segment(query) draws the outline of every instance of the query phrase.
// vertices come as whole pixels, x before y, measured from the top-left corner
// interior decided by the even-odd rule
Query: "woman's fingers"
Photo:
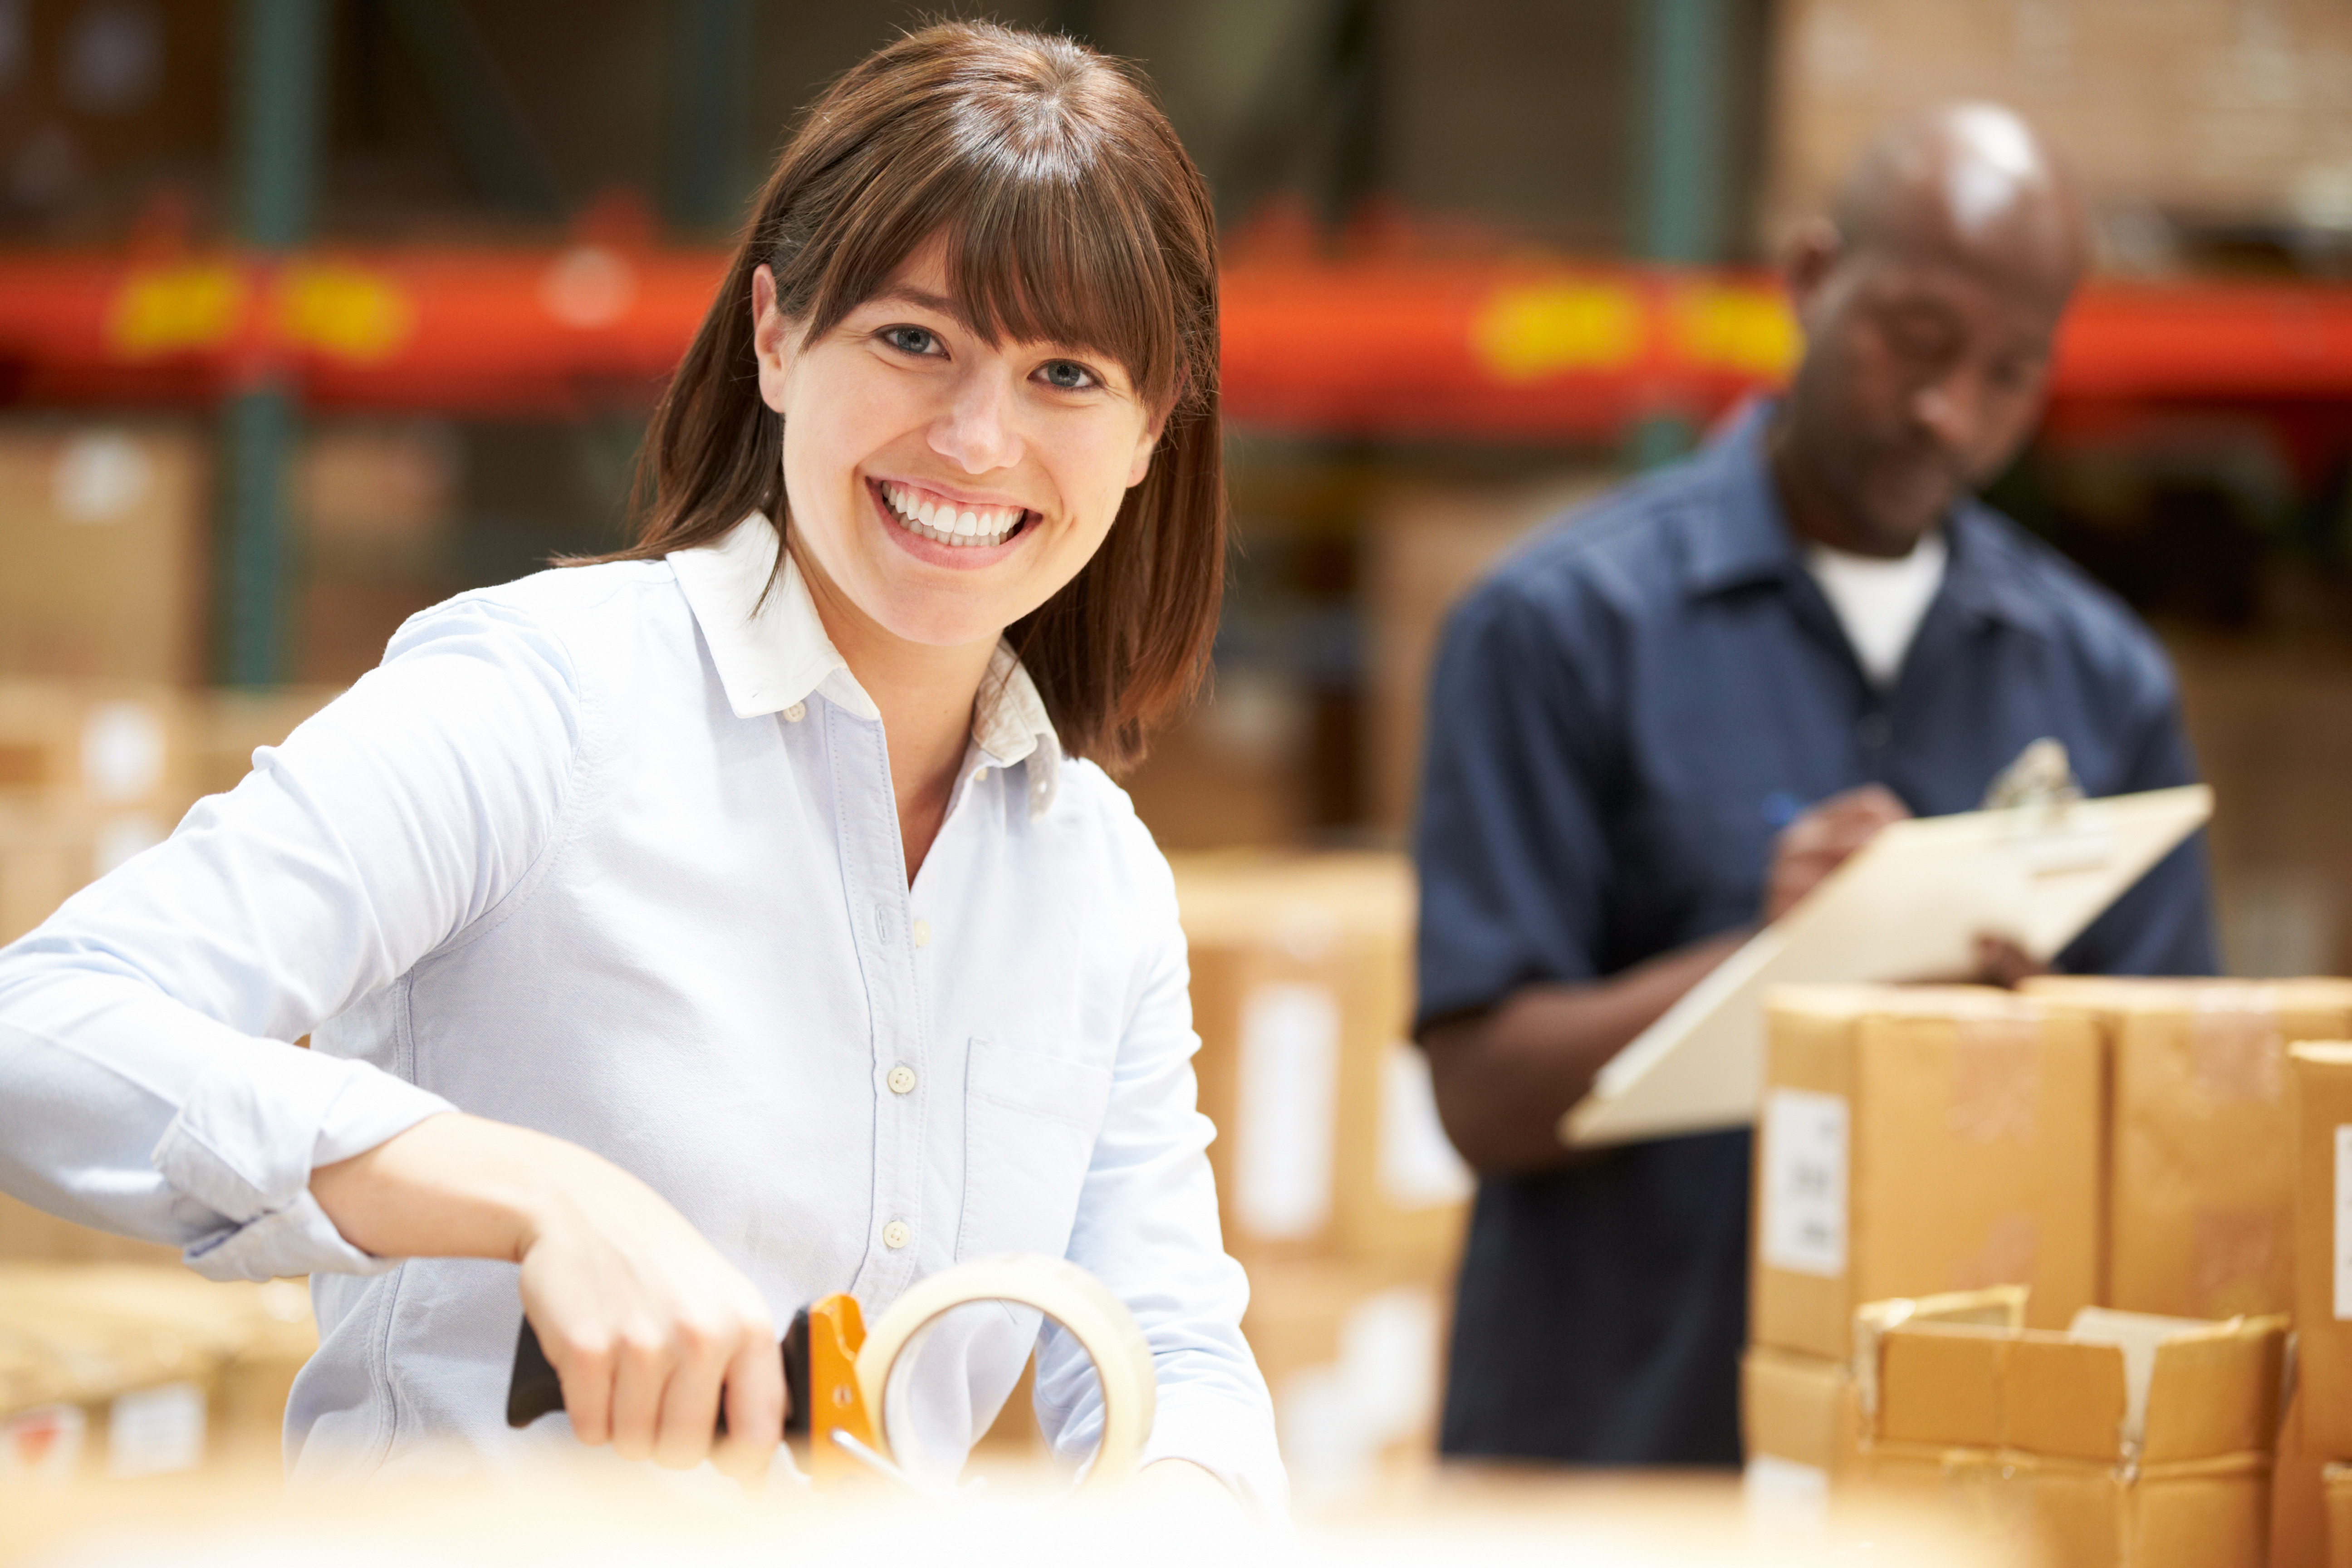
[[[763,1321],[757,1332],[747,1334],[723,1369],[728,1434],[712,1454],[713,1462],[724,1472],[749,1480],[765,1474],[781,1436],[787,1402],[781,1353],[774,1336]]]
[[[563,1337],[546,1325],[534,1323],[561,1382],[565,1409],[575,1436],[593,1447],[611,1439],[614,1382],[617,1363],[614,1340],[605,1336]]]
[[[690,1468],[710,1455],[719,1405],[720,1384],[735,1345],[731,1335],[718,1326],[688,1316],[681,1320],[673,1331],[673,1365],[659,1413],[659,1423],[652,1455],[656,1463],[670,1468]]]
[[[646,1459],[653,1455],[665,1397],[675,1371],[675,1358],[667,1343],[650,1334],[640,1334],[623,1338],[612,1394],[611,1444],[618,1457],[634,1461]]]

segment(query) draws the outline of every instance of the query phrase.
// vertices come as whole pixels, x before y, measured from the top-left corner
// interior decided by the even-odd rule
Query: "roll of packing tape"
[[[1056,1322],[1075,1338],[1092,1361],[1101,1385],[1104,1406],[1102,1437],[1078,1489],[1090,1494],[1114,1488],[1134,1473],[1152,1427],[1157,1404],[1151,1350],[1126,1304],[1091,1275],[1065,1259],[1032,1254],[1008,1254],[957,1266],[919,1281],[888,1308],[870,1330],[856,1358],[856,1375],[865,1409],[873,1416],[886,1451],[894,1443],[889,1428],[893,1405],[903,1405],[904,1388],[892,1388],[892,1371],[927,1329],[954,1309],[975,1302],[1000,1301],[1029,1306]]]

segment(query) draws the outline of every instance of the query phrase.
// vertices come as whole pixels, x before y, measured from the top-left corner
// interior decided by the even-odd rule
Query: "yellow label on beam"
[[[1634,292],[1612,284],[1555,282],[1498,289],[1489,299],[1472,328],[1473,347],[1483,363],[1506,382],[1527,382],[1562,373],[1609,371],[1625,368],[1638,357],[1643,344],[1643,311]]]
[[[1676,358],[1693,366],[1778,380],[1790,372],[1801,349],[1801,336],[1793,315],[1779,291],[1765,289],[1698,284],[1675,289],[1669,312],[1670,343]]]
[[[236,329],[244,292],[240,274],[235,266],[216,262],[134,270],[124,282],[110,310],[105,330],[110,346],[127,358],[144,358],[215,347],[226,342]]]
[[[383,275],[350,266],[324,263],[298,265],[286,275],[281,298],[281,327],[289,342],[360,363],[379,360],[399,350],[415,326],[415,310],[405,293]]]

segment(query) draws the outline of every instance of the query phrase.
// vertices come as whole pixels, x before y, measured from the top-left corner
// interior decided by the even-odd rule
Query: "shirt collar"
[[[879,713],[824,629],[806,584],[790,552],[780,550],[777,531],[764,514],[753,511],[719,541],[667,554],[711,657],[732,712],[740,719],[780,712],[819,692],[862,719],[878,721]],[[1027,761],[1032,816],[1049,810],[1057,789],[1062,751],[1041,696],[1009,646],[1000,641],[991,658],[975,707],[972,742],[992,763],[1007,768]]]
[[[1803,572],[1799,544],[1782,511],[1764,442],[1774,402],[1759,398],[1733,416],[1727,428],[1696,460],[1702,471],[1697,507],[1685,510],[1685,581],[1691,596],[1700,597],[1748,584],[1792,581]],[[1994,513],[1973,497],[1962,496],[1944,521],[1948,557],[1941,590],[1963,610],[2032,631],[2047,630],[2047,608],[2031,588],[2036,574]]]

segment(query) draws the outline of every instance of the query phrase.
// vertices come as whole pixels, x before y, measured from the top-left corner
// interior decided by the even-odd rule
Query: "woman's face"
[[[792,546],[821,604],[839,599],[887,634],[916,644],[957,647],[993,639],[1072,580],[1106,538],[1126,490],[1144,479],[1160,422],[1137,395],[1122,368],[1101,353],[1062,344],[987,342],[963,321],[950,297],[940,246],[916,251],[884,288],[820,338],[808,342],[775,308],[773,278],[764,266],[755,274],[753,304],[761,397],[783,417],[783,467]]]

